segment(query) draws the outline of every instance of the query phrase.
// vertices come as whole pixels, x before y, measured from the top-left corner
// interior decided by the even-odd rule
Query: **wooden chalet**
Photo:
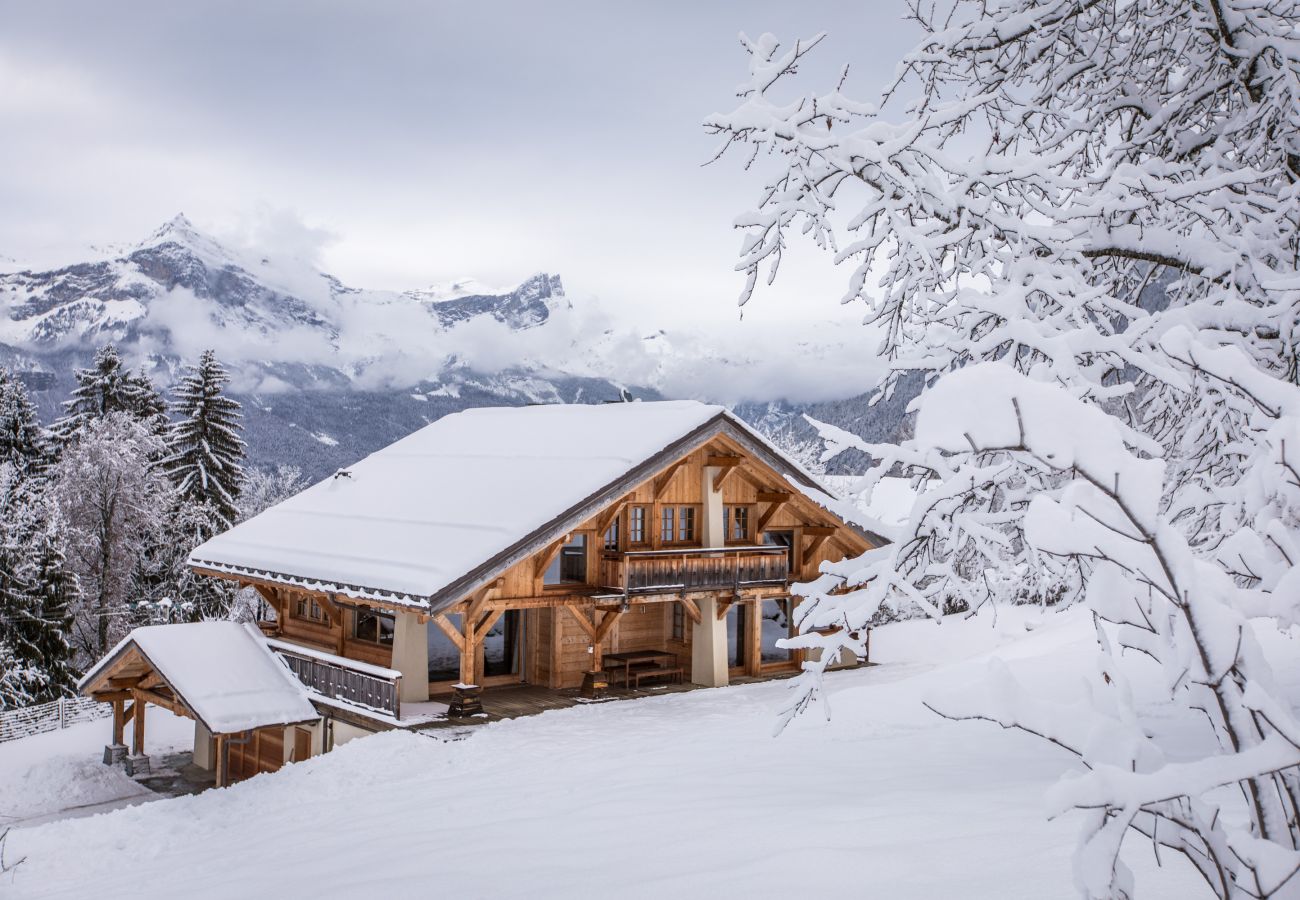
[[[641,689],[681,680],[700,686],[725,686],[731,678],[773,675],[798,669],[801,656],[776,644],[793,633],[791,583],[815,577],[820,565],[879,545],[882,540],[856,522],[858,514],[803,469],[725,409],[693,401],[595,405],[559,405],[471,410],[443,418],[198,547],[189,560],[196,572],[256,588],[275,611],[274,622],[263,623],[262,646],[296,676],[320,718],[287,738],[286,724],[267,725],[284,760],[320,751],[367,732],[478,711],[483,694],[523,684],[596,695],[607,685]],[[83,683],[83,692],[121,702],[127,676]],[[199,725],[200,740],[211,740],[212,728]]]

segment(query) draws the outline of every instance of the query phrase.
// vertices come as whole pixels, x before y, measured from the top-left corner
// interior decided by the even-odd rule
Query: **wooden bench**
[[[658,667],[650,668],[631,669],[631,677],[636,688],[640,688],[642,680],[650,678],[667,678],[672,682],[681,682],[684,674],[683,669],[679,667]]]

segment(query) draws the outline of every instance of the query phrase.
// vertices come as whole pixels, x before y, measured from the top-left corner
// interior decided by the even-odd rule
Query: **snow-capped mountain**
[[[511,289],[493,290],[468,278],[407,292],[354,289],[305,260],[231,247],[202,232],[182,215],[172,219],[141,242],[89,261],[49,270],[0,273],[0,363],[17,370],[32,389],[46,419],[56,416],[73,383],[72,374],[102,343],[114,342],[164,388],[174,380],[183,364],[211,346],[232,373],[232,391],[244,404],[253,463],[296,462],[313,476],[327,473],[447,413],[474,406],[550,402],[604,402],[629,394],[647,399],[665,395],[720,399],[739,381],[756,381],[752,360],[766,353],[736,341],[725,357],[696,335],[617,331],[588,310],[574,310],[558,274],[537,274]],[[902,408],[877,408],[863,433],[860,401],[793,405],[774,395],[769,401],[740,404],[737,409],[815,465],[820,447],[804,411],[877,439],[889,439]]]

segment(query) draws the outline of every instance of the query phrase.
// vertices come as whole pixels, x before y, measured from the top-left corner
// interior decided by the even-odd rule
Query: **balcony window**
[[[674,507],[663,507],[661,510],[661,528],[660,541],[664,544],[669,544],[674,542],[675,532],[674,524],[676,511]]]
[[[603,547],[606,552],[616,552],[620,549],[619,532],[620,528],[618,516],[616,516],[605,533],[603,541]]]
[[[747,543],[750,539],[749,523],[750,519],[750,510],[748,506],[732,506],[727,508],[728,540],[734,543]]]
[[[576,534],[563,546],[547,568],[543,580],[543,585],[556,585],[570,583],[585,583],[587,578],[586,565],[586,535]]]
[[[690,543],[696,540],[696,510],[692,507],[680,507],[679,512],[678,543]]]
[[[629,512],[628,543],[633,546],[646,544],[646,508],[642,506],[631,506]]]
[[[663,506],[660,511],[661,518],[660,541],[661,545],[686,544],[693,544],[697,542],[697,533],[698,510],[695,506]]]
[[[359,641],[391,647],[394,641],[395,623],[395,617],[391,614],[384,613],[368,607],[360,607],[355,614],[354,638]]]

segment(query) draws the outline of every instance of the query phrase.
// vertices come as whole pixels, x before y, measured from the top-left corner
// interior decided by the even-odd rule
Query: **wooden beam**
[[[622,511],[630,501],[632,495],[628,495],[606,509],[596,520],[596,540],[601,541],[614,520]]]
[[[566,607],[582,629],[593,642],[595,639],[597,626],[592,620],[588,618],[585,611],[576,606],[568,606]]]
[[[702,620],[702,614],[698,605],[694,599],[686,597],[681,597],[678,601],[682,606],[685,613],[695,624],[700,624]]]
[[[453,643],[459,652],[463,653],[465,645],[464,638],[460,630],[456,628],[445,613],[438,613],[432,618],[435,623]]]
[[[103,691],[95,692],[90,695],[93,700],[100,702],[114,702],[114,701],[131,699],[131,694],[130,690],[115,690],[113,691]]]
[[[719,622],[725,619],[731,606],[735,601],[732,599],[719,599],[717,608],[716,617]]]
[[[763,531],[775,515],[790,499],[790,493],[781,491],[770,491],[766,492],[759,492],[757,498],[760,503],[770,503],[769,507],[759,518],[755,531],[756,535]]]
[[[732,455],[707,455],[705,463],[705,467],[715,467],[721,470],[714,475],[712,486],[714,492],[721,491],[726,480],[743,462],[743,457]]]
[[[811,542],[804,549],[801,558],[801,568],[806,568],[810,563],[816,553],[831,535],[817,534],[812,537]]]
[[[500,609],[490,611],[486,618],[474,629],[474,639],[475,643],[481,643],[491,629],[504,614],[506,610]]]
[[[801,527],[803,535],[807,537],[830,537],[835,535],[840,530],[836,527],[832,526],[825,526],[805,525]]]
[[[567,535],[558,539],[551,544],[543,551],[535,557],[534,564],[534,578],[542,578],[550,564],[566,542]]]
[[[686,457],[682,457],[673,463],[666,469],[654,480],[652,493],[655,501],[660,500],[666,488],[680,467],[686,463]]]

